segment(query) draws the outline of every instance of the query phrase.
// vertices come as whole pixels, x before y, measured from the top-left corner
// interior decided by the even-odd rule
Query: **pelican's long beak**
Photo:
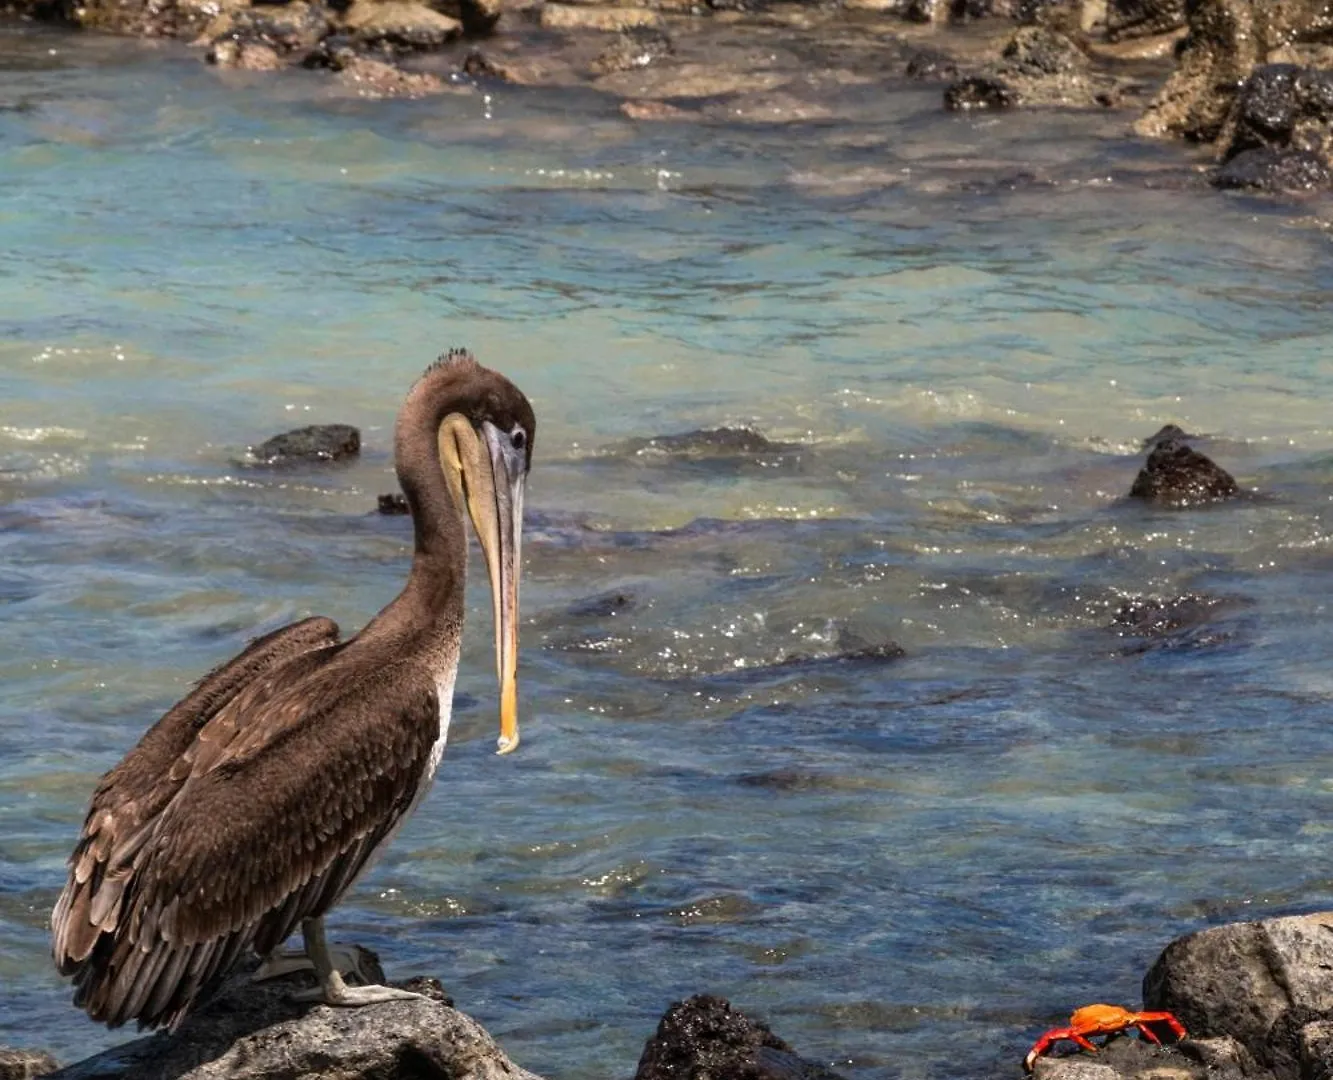
[[[500,733],[496,751],[502,755],[513,751],[519,744],[517,697],[518,610],[524,488],[527,469],[526,452],[514,447],[510,436],[486,421],[482,426],[483,439],[490,461],[481,465],[481,471],[491,473],[491,498],[486,500],[482,491],[472,503],[472,515],[485,555],[491,584],[495,619],[495,644],[500,697]]]

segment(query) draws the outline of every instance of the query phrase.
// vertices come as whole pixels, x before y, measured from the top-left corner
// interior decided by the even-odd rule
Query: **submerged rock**
[[[651,26],[631,27],[624,31],[593,60],[590,69],[594,75],[599,75],[645,67],[656,60],[670,56],[675,51],[671,38],[660,28]]]
[[[308,426],[275,436],[250,450],[251,465],[273,467],[345,460],[360,454],[360,430],[346,423]]]
[[[390,63],[356,55],[348,49],[334,55],[329,65],[336,73],[337,82],[360,97],[369,99],[398,98],[417,98],[439,93],[447,89],[445,82],[434,74],[426,72],[406,72]]]
[[[1222,190],[1234,190],[1273,194],[1291,194],[1325,190],[1333,186],[1333,169],[1322,155],[1308,150],[1263,148],[1245,151],[1232,158],[1212,173],[1209,183]]]
[[[956,78],[959,72],[957,60],[949,54],[936,49],[920,48],[912,51],[909,55],[903,72],[910,78],[925,80],[940,80]]]
[[[1109,628],[1122,638],[1133,639],[1123,652],[1134,654],[1160,649],[1201,648],[1233,642],[1238,633],[1234,626],[1215,626],[1217,620],[1248,605],[1248,601],[1237,597],[1223,597],[1191,593],[1164,599],[1137,597],[1124,600],[1114,615]]]
[[[188,1017],[176,1034],[145,1037],[94,1056],[52,1075],[62,1080],[420,1080],[439,1076],[455,1080],[540,1080],[514,1064],[473,1019],[453,1009],[435,979],[415,979],[399,985],[428,997],[355,1008],[301,1005],[290,1000],[294,988],[308,984],[310,975],[299,974],[256,984],[241,975],[219,997]]]
[[[1005,45],[998,60],[953,83],[945,92],[945,107],[951,110],[978,108],[1005,108],[1020,104],[1027,105],[1085,108],[1115,106],[1131,85],[1113,76],[1092,70],[1088,57],[1071,38],[1046,26],[1031,26],[1017,30]]]
[[[620,590],[614,590],[574,602],[566,610],[566,615],[577,618],[606,618],[630,611],[638,606],[638,600],[632,593]]]
[[[285,66],[284,61],[273,47],[259,42],[241,42],[225,39],[213,45],[206,54],[207,62],[220,68],[253,71],[268,71],[277,70]]]
[[[0,1080],[33,1080],[33,1078],[45,1076],[57,1070],[60,1064],[48,1052],[0,1047]]]
[[[405,496],[400,493],[390,493],[377,496],[377,513],[384,515],[410,515],[410,508]]]
[[[1179,441],[1168,440],[1155,444],[1131,488],[1129,497],[1142,499],[1155,505],[1181,507],[1193,506],[1235,497],[1241,491],[1233,477],[1204,454]]]
[[[799,449],[799,444],[772,441],[751,427],[719,427],[651,437],[626,440],[618,449],[624,454],[642,457],[663,456],[694,458],[725,457],[789,451]]]
[[[968,111],[978,109],[1006,109],[1016,107],[1020,102],[1020,97],[1013,87],[997,78],[973,75],[957,79],[944,91],[944,107],[950,111]]]
[[[838,1073],[800,1057],[765,1024],[747,1017],[723,999],[708,995],[699,995],[672,1004],[660,1022],[655,1034],[646,1042],[634,1080],[841,1080]]]

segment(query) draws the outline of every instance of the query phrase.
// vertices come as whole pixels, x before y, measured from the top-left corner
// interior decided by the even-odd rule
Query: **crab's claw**
[[[1071,1027],[1052,1028],[1039,1037],[1024,1059],[1025,1070],[1031,1072],[1035,1065],[1036,1059],[1049,1050],[1052,1045],[1062,1039],[1069,1039],[1075,1042],[1083,1048],[1092,1052],[1097,1052],[1097,1047],[1085,1038],[1082,1033]]]

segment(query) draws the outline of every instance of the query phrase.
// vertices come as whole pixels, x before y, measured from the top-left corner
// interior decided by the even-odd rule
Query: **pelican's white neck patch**
[[[451,720],[452,708],[457,671],[457,665],[450,665],[445,671],[438,674],[436,678],[436,690],[438,701],[438,718],[439,730],[437,738],[431,749],[425,773],[423,777],[422,794],[432,781],[442,758],[446,743]]]

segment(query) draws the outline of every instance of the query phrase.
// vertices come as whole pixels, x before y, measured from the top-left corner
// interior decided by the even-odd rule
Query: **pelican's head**
[[[460,383],[438,428],[440,464],[458,509],[466,507],[485,555],[493,597],[497,670],[500,692],[500,731],[497,753],[507,754],[519,745],[516,680],[521,536],[525,480],[530,468],[535,430],[535,415],[525,395],[505,377],[478,364],[466,350],[453,350],[440,359],[438,366],[448,365]]]

